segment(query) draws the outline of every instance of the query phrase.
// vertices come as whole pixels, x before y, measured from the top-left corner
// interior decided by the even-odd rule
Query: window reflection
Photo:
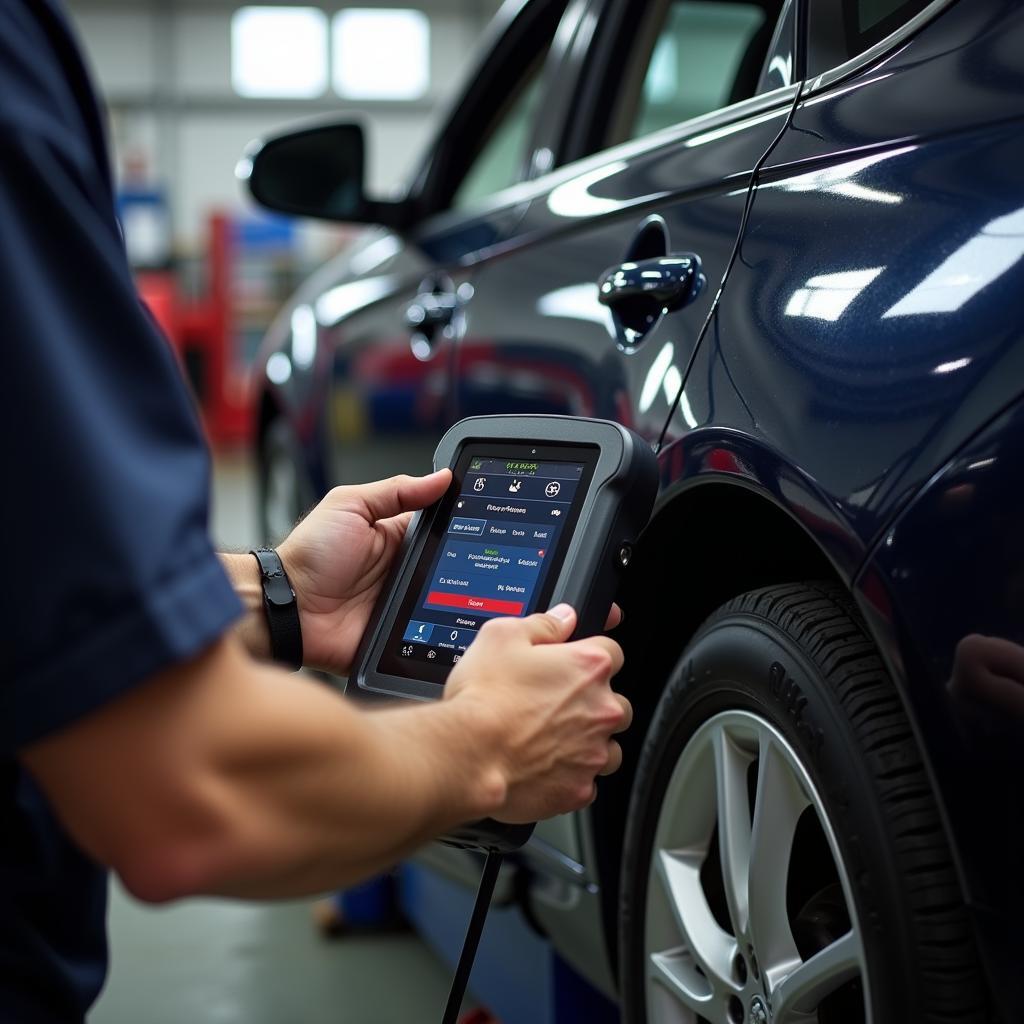
[[[616,161],[611,164],[602,166],[564,182],[553,189],[548,198],[548,208],[554,215],[573,218],[597,216],[618,210],[625,204],[619,200],[592,195],[589,188],[627,169],[628,165],[625,161]]]
[[[598,288],[596,282],[585,282],[556,289],[539,297],[536,306],[538,313],[543,316],[557,317],[594,322],[606,328],[610,337],[615,338],[616,334],[611,310],[598,302]]]
[[[872,187],[854,179],[868,168],[897,156],[913,151],[915,147],[907,146],[796,176],[779,183],[768,183],[762,186],[766,188],[776,187],[788,192],[825,192],[857,200],[893,205],[901,203],[904,197],[897,193]]]
[[[646,413],[654,403],[660,390],[664,392],[666,402],[672,404],[682,384],[681,372],[673,361],[674,351],[674,343],[667,342],[654,359],[645,378],[638,404],[639,412]]]
[[[325,292],[315,303],[316,320],[326,326],[335,324],[346,316],[360,308],[389,294],[398,283],[398,279],[390,274],[377,277],[354,281],[339,285]]]
[[[832,322],[837,321],[854,300],[885,268],[878,267],[813,276],[809,279],[804,287],[797,289],[790,298],[785,311],[786,315],[804,317]]]
[[[988,222],[979,233],[955,251],[898,302],[883,314],[883,318],[955,311],[1016,264],[1024,254],[1024,208]]]

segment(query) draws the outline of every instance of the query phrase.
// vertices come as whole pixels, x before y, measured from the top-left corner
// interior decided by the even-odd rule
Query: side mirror
[[[268,208],[290,214],[337,221],[381,223],[396,227],[402,203],[368,201],[364,192],[365,143],[362,127],[354,122],[317,125],[249,144],[236,169],[237,177],[246,181],[255,200]]]

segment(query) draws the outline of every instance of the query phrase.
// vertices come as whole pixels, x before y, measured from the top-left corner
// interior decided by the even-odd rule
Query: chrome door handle
[[[407,308],[405,314],[406,326],[410,329],[431,336],[437,329],[448,326],[452,321],[457,305],[457,299],[454,294],[425,292],[417,296]]]
[[[613,309],[623,304],[628,307],[638,300],[646,300],[668,311],[679,309],[695,298],[700,290],[699,258],[694,254],[682,254],[658,257],[635,262],[625,262],[604,272],[598,280],[598,298],[601,303]]]

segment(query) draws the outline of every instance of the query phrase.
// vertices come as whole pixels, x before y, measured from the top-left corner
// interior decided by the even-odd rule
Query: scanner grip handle
[[[519,850],[530,838],[536,823],[522,824],[508,824],[488,818],[463,825],[440,837],[440,841],[447,845],[464,849],[492,852],[509,853]]]

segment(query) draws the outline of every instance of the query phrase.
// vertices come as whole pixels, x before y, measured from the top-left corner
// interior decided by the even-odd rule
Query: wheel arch
[[[833,580],[849,592],[866,553],[859,539],[808,477],[737,432],[698,431],[660,453],[663,488],[650,523],[638,541],[620,600],[627,616],[619,636],[627,655],[626,668],[614,685],[634,703],[634,726],[622,737],[624,769],[603,782],[600,795],[587,816],[585,848],[592,851],[602,893],[602,912],[610,960],[617,976],[616,921],[619,900],[620,844],[595,841],[598,836],[623,836],[635,767],[665,680],[691,636],[714,610],[737,595],[768,585],[809,580]]]

